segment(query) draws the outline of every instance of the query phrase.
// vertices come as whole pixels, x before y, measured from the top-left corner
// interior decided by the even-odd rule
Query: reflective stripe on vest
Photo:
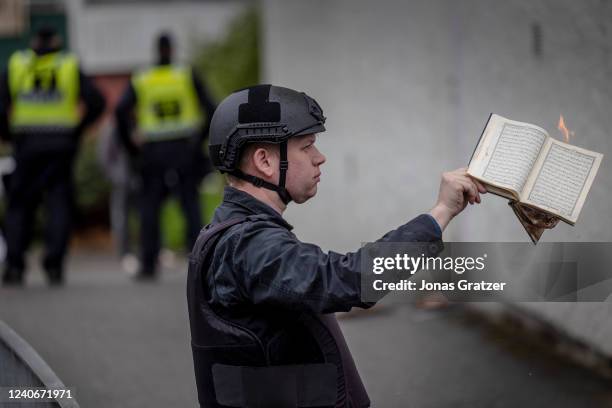
[[[202,123],[203,119],[199,101],[193,85],[192,71],[186,67],[170,65],[164,65],[151,68],[134,76],[132,84],[136,94],[137,102],[136,112],[137,116],[137,125],[139,132],[147,142],[188,137],[198,130]]]
[[[9,61],[8,72],[9,88],[12,100],[12,107],[10,115],[10,123],[13,131],[31,128],[44,130],[46,128],[52,129],[73,128],[78,124],[79,118],[78,102],[79,98],[79,77],[78,62],[75,56],[60,52],[56,52],[38,56],[31,50],[14,52]]]

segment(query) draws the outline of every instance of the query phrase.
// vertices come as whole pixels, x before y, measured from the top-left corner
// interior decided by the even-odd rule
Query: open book
[[[552,139],[544,129],[534,125],[510,120],[495,114],[491,114],[470,161],[468,169],[468,174],[484,183],[489,191],[517,202],[522,207],[532,207],[554,216],[572,225],[576,223],[604,155]]]

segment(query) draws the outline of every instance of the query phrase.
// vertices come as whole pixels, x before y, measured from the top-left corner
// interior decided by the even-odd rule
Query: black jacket
[[[345,254],[331,252],[325,253],[316,245],[301,242],[291,231],[292,227],[275,210],[247,193],[231,187],[226,187],[223,202],[216,210],[212,223],[217,224],[231,219],[250,217],[246,221],[229,228],[219,239],[212,253],[211,261],[201,272],[205,284],[200,286],[191,271],[188,286],[188,293],[194,294],[194,284],[204,289],[205,297],[189,296],[194,358],[199,395],[202,406],[217,406],[213,399],[210,368],[217,362],[234,366],[270,366],[327,363],[335,361],[341,374],[338,381],[340,401],[336,406],[369,407],[369,400],[350,353],[333,317],[330,313],[349,310],[353,307],[367,308],[374,304],[361,300],[361,250]],[[441,230],[430,215],[422,215],[383,236],[379,241],[400,242],[427,242],[426,255],[433,256],[441,250]],[[248,352],[241,350],[250,344],[236,340],[237,327],[255,337],[259,346]],[[317,335],[312,328],[321,327],[324,335]],[[311,325],[301,325],[305,319],[315,323]],[[321,339],[333,339],[322,343]],[[206,307],[198,306],[203,301]]]
[[[361,250],[344,254],[331,251],[327,253],[316,245],[302,242],[291,232],[293,227],[275,210],[246,193],[231,187],[226,187],[223,202],[215,211],[212,223],[217,223],[231,218],[259,214],[263,216],[259,221],[239,224],[225,233],[216,246],[211,272],[208,276],[210,287],[215,289],[210,294],[213,304],[229,309],[246,304],[257,305],[272,305],[290,310],[324,313],[347,311],[354,307],[368,308],[373,304],[361,302]],[[385,235],[378,241],[399,242],[430,242],[441,243],[441,230],[431,216],[423,214]]]

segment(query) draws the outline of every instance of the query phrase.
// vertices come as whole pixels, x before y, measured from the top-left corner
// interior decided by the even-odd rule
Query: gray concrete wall
[[[612,241],[612,140],[612,1],[513,0],[505,2],[436,0],[432,1],[298,0],[263,0],[265,81],[300,89],[317,98],[328,116],[328,131],[320,136],[319,146],[328,155],[317,199],[287,212],[300,237],[334,250],[349,251],[433,206],[441,172],[466,165],[489,112],[546,127],[553,136],[561,137],[555,129],[560,113],[577,136],[570,142],[606,155],[576,227],[563,224],[545,234],[543,241]],[[445,232],[445,241],[529,241],[504,199],[489,195],[481,206],[467,209]],[[584,339],[612,355],[612,343],[606,340],[612,333],[611,306],[604,304],[525,304],[526,309],[544,315],[571,334]],[[540,55],[534,42],[534,25],[540,26]]]

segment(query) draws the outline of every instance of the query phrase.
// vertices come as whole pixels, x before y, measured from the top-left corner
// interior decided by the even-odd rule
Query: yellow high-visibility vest
[[[191,68],[175,65],[161,65],[146,70],[135,75],[131,81],[137,98],[136,109],[137,128],[146,142],[189,137],[199,130],[203,122],[202,110],[194,87]]]
[[[10,58],[8,68],[8,75],[9,89],[12,101],[12,107],[10,115],[10,124],[13,131],[18,131],[23,128],[74,128],[79,122],[79,78],[78,61],[76,57],[70,54],[61,52],[55,52],[38,56],[33,50],[16,51]]]

